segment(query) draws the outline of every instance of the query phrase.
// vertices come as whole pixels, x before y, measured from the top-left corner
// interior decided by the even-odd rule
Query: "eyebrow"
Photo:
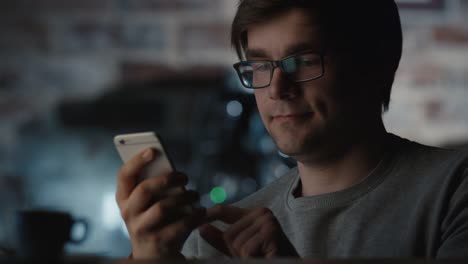
[[[303,51],[308,51],[321,52],[322,50],[317,48],[313,45],[309,43],[300,43],[293,45],[289,47],[285,50],[285,56],[287,56],[299,53]],[[268,56],[267,52],[265,50],[257,48],[247,48],[245,52],[246,58],[248,59],[253,57],[254,58],[267,58]]]
[[[250,58],[254,57],[255,58],[263,58],[267,57],[266,52],[264,50],[260,49],[253,49],[247,48],[245,51],[245,55],[247,59]]]
[[[321,52],[321,49],[317,48],[317,45],[314,45],[310,43],[299,43],[295,45],[289,47],[285,50],[286,56],[296,54],[305,51]]]

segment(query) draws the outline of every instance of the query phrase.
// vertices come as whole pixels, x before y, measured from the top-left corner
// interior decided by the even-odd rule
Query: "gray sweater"
[[[468,257],[468,152],[449,150],[425,146],[391,135],[392,147],[374,170],[361,182],[345,190],[316,196],[295,198],[292,193],[299,183],[300,179],[296,168],[267,186],[235,204],[246,208],[269,207],[277,218],[284,232],[294,246],[301,257],[320,258],[381,258],[390,257],[403,258],[414,257],[429,258]],[[219,257],[223,255],[205,242],[195,230],[188,238],[182,251],[185,256],[198,258]],[[222,230],[227,226],[222,223],[216,223]]]

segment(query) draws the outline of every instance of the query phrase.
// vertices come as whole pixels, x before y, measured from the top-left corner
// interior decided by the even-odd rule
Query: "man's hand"
[[[230,206],[218,206],[207,210],[207,221],[219,220],[232,225],[224,232],[209,224],[205,224],[199,228],[200,234],[207,242],[228,256],[239,257],[298,257],[297,252],[282,230],[279,223],[269,208],[251,209],[246,209]]]
[[[138,176],[142,169],[154,159],[154,150],[148,149],[124,164],[119,172],[117,186],[116,199],[123,219],[129,232],[132,246],[132,256],[137,259],[152,258],[183,257],[180,253],[183,244],[192,230],[198,227],[202,223],[207,209],[196,209],[191,214],[180,210],[198,200],[198,194],[193,191],[186,191],[183,187],[188,181],[187,177],[180,173],[173,173],[165,175],[156,175],[138,183]],[[168,191],[175,187],[180,188],[180,193],[167,195]]]

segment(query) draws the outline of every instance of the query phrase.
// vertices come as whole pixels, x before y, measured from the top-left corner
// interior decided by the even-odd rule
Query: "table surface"
[[[98,257],[68,256],[56,261],[32,260],[19,259],[0,257],[0,264],[31,263],[54,263],[75,264],[88,263],[111,264],[153,263],[170,263],[168,264],[189,263],[216,264],[224,263],[255,264],[371,264],[375,263],[394,264],[398,263],[409,264],[422,264],[426,263],[437,264],[468,264],[468,259],[452,259],[442,260],[420,259],[322,259],[246,259],[234,259],[230,260],[222,259],[210,259],[188,260],[163,259],[155,260],[136,260]]]

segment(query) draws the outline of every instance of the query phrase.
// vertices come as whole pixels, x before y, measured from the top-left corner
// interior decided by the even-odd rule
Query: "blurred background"
[[[14,211],[19,209],[46,208],[69,211],[75,216],[87,218],[91,224],[90,236],[83,244],[66,248],[72,254],[94,254],[113,257],[127,256],[130,250],[127,234],[115,202],[116,176],[121,163],[113,144],[113,136],[120,133],[154,130],[162,136],[178,170],[186,172],[190,178],[189,188],[196,189],[202,194],[201,204],[205,206],[236,201],[260,188],[284,173],[293,163],[280,155],[265,131],[256,110],[252,95],[241,87],[231,66],[236,59],[229,45],[229,29],[237,4],[235,0],[1,0],[0,8],[0,247],[12,247]],[[468,141],[468,0],[400,0],[399,4],[404,30],[404,54],[394,87],[389,111],[384,117],[388,131],[430,145],[466,148]]]

